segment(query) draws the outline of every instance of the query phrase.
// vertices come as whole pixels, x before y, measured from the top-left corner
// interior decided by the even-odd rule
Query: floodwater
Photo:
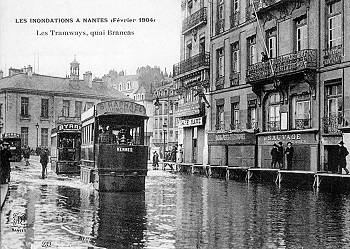
[[[46,180],[40,179],[40,167],[37,162],[32,161],[32,165],[27,167],[20,163],[13,165],[12,180],[9,196],[1,214],[1,248],[114,248],[205,248],[209,249],[216,248],[222,249],[229,248],[350,248],[350,195],[329,193],[319,193],[307,190],[279,189],[275,184],[259,184],[211,179],[203,177],[171,173],[162,171],[150,171],[146,181],[146,191],[142,193],[99,193],[93,190],[92,186],[80,183],[78,177],[57,176],[50,172]]]

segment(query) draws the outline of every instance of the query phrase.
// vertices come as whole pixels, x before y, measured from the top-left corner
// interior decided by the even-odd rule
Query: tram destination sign
[[[62,124],[58,125],[57,130],[60,131],[79,131],[81,130],[81,126],[80,124],[70,123],[65,123],[67,124]]]
[[[96,109],[97,115],[110,114],[124,114],[139,115],[146,116],[146,110],[144,106],[136,103],[127,101],[113,100],[114,101],[101,102],[96,105]]]

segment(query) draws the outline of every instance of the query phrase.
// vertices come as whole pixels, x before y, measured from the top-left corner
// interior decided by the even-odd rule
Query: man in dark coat
[[[287,148],[285,149],[285,153],[287,161],[287,169],[292,169],[292,161],[294,152],[294,148],[292,147],[292,143],[290,142],[287,143]]]
[[[42,148],[40,155],[40,162],[42,166],[42,179],[44,179],[46,174],[47,165],[49,160],[49,153],[47,148],[43,149]]]
[[[271,164],[271,168],[274,168],[272,169],[276,168],[276,165],[278,158],[279,151],[278,153],[278,147],[276,143],[273,146],[272,150],[271,151],[271,155],[272,159]]]
[[[347,149],[344,145],[344,142],[342,141],[340,141],[338,145],[339,145],[338,152],[338,173],[341,174],[343,169],[345,170],[346,174],[349,174],[349,170],[346,167],[346,157],[349,153]]]
[[[284,156],[283,146],[282,142],[279,142],[278,145],[278,152],[277,163],[279,164],[279,168],[282,169],[283,167],[283,154]]]
[[[24,146],[23,151],[23,156],[25,163],[26,166],[30,165],[29,161],[30,155],[30,150],[29,146],[25,145],[27,146]]]
[[[153,167],[154,169],[158,169],[159,167],[159,157],[157,152],[155,151],[154,150],[153,161]]]
[[[9,145],[7,142],[3,142],[3,147],[1,151],[1,156],[2,178],[4,182],[9,182],[10,180],[10,174],[11,170],[10,163],[11,153],[9,149]]]

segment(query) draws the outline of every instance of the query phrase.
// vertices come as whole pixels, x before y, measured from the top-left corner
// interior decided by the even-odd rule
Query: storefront
[[[256,143],[256,135],[253,133],[244,132],[222,131],[216,131],[208,132],[209,158],[209,165],[227,165],[231,167],[255,167]]]
[[[191,163],[202,164],[203,162],[203,151],[205,131],[205,117],[201,116],[199,117],[187,118],[183,118],[179,120],[179,129],[183,129],[183,143],[184,155],[183,162],[187,163]]]
[[[317,133],[317,129],[311,129],[307,131],[301,131],[269,132],[258,134],[258,167],[265,168],[271,168],[271,150],[274,144],[277,143],[282,142],[285,151],[288,142],[291,142],[294,149],[294,152],[291,170],[299,170],[312,171],[316,172],[318,169],[318,163],[319,145]],[[284,158],[284,170],[286,168],[285,156]]]

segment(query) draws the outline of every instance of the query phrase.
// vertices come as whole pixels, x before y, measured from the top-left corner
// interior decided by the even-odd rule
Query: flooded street
[[[24,166],[24,162],[12,164],[10,193],[1,213],[1,248],[167,248],[321,248],[350,248],[350,195],[323,193],[303,190],[279,189],[275,184],[259,184],[212,179],[196,176],[177,174],[161,171],[150,171],[146,180],[146,191],[142,193],[96,193],[91,186],[80,183],[79,177],[56,176],[49,170],[48,178],[44,180],[40,179],[40,166],[34,157],[30,166]]]

